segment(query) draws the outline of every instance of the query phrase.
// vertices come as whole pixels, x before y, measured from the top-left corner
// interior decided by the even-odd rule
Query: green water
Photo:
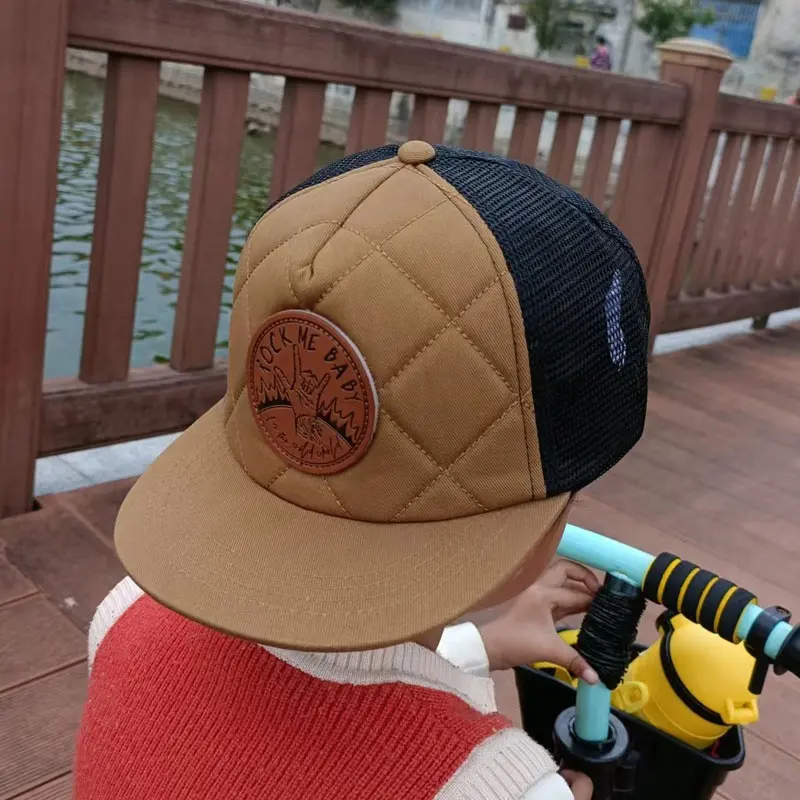
[[[69,73],[66,79],[55,220],[45,370],[45,377],[72,376],[78,373],[83,327],[94,214],[103,104],[104,82],[84,75]],[[166,361],[168,357],[176,303],[191,180],[197,113],[197,107],[162,97],[159,101],[136,309],[131,365],[136,368]],[[248,136],[244,140],[218,329],[218,355],[225,356],[232,288],[238,255],[249,230],[266,208],[271,171],[273,136]],[[318,157],[320,166],[342,154],[337,148],[321,145]]]

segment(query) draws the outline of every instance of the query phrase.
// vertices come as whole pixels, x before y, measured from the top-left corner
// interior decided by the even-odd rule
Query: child
[[[303,799],[343,798],[589,800],[592,786],[584,776],[560,775],[549,753],[496,713],[489,671],[541,659],[560,662],[592,682],[597,675],[555,635],[554,618],[585,609],[598,585],[588,570],[559,562],[549,570],[574,494],[609,469],[637,442],[644,424],[649,314],[642,271],[629,242],[590,203],[528,166],[488,154],[412,142],[350,156],[323,169],[266,213],[244,246],[234,287],[227,395],[169,448],[134,486],[120,510],[115,533],[119,556],[130,574],[100,606],[90,633],[90,686],[77,745],[76,800]]]

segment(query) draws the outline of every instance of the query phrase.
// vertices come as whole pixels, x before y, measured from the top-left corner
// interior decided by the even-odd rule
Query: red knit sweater
[[[87,703],[78,738],[74,797],[78,800],[266,800],[407,799],[434,798],[477,745],[510,724],[497,713],[483,714],[454,694],[403,682],[386,682],[373,685],[342,683],[315,677],[288,664],[257,644],[229,637],[188,620],[143,597],[135,602],[107,632],[94,660]]]

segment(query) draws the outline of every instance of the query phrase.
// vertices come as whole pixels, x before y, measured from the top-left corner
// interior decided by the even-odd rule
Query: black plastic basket
[[[693,748],[626,713],[614,710],[615,714],[623,721],[630,737],[632,748],[639,754],[634,793],[625,797],[634,800],[710,800],[730,772],[741,767],[745,758],[745,748],[741,729],[735,726],[718,742],[713,754]],[[523,728],[535,740],[550,748],[555,720],[562,711],[575,705],[575,689],[546,672],[526,667],[516,669],[516,683],[520,701]],[[636,647],[637,654],[645,648]]]

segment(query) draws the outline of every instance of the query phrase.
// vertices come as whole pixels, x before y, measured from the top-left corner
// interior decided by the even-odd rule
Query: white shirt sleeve
[[[483,677],[489,677],[489,665],[488,656],[480,632],[472,622],[465,622],[445,628],[436,652],[455,666],[472,675]],[[525,789],[521,795],[515,794],[521,800],[574,800],[574,796],[565,780],[558,773],[550,772]],[[448,789],[463,798],[469,794],[457,779]],[[518,735],[528,742],[528,747],[539,748],[520,731],[505,733],[511,736]],[[477,779],[476,775],[470,774],[470,778],[467,782],[471,789]],[[464,774],[475,771],[478,765],[468,764]],[[451,796],[445,792],[441,796],[443,800]],[[493,776],[497,778],[497,773],[492,770]]]
[[[476,626],[471,621],[444,628],[436,653],[466,673],[482,677],[489,677],[489,659],[481,636]]]
[[[574,797],[566,781],[559,774],[548,774],[526,791],[521,800],[574,800]]]

